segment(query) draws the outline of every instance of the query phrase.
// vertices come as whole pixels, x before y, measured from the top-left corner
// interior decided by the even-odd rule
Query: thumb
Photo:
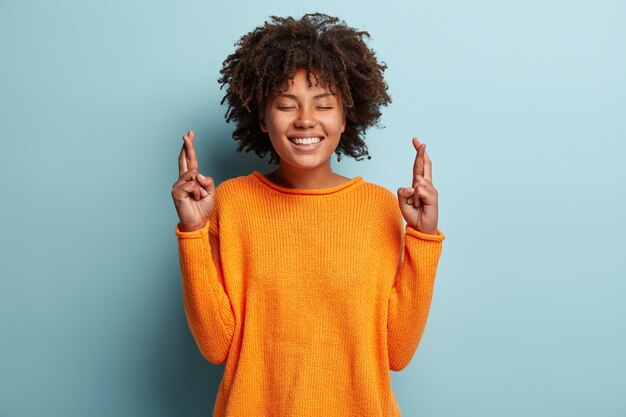
[[[205,197],[209,194],[213,194],[215,190],[215,186],[213,178],[209,177],[205,177],[205,176],[199,173],[198,173],[197,177],[197,181],[202,188],[202,192],[204,198]]]
[[[414,193],[414,188],[410,187],[405,188],[401,187],[397,190],[398,199],[401,205],[408,204],[407,199],[411,197]]]
[[[215,194],[215,183],[211,177],[206,177],[198,172],[198,176],[196,178],[197,183],[200,185],[200,193],[203,199],[209,196],[213,197]]]

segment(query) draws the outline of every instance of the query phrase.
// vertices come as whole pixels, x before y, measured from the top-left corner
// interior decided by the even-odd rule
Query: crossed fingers
[[[416,156],[414,162],[412,176],[412,188],[416,191],[418,186],[424,186],[422,187],[432,188],[432,163],[425,150],[426,145],[420,143],[418,138],[414,137],[412,141],[413,145],[416,150]],[[407,204],[412,204],[415,208],[419,207],[421,204],[420,198],[418,197],[417,192],[407,200]]]
[[[426,145],[420,143],[417,137],[414,137],[412,142],[417,152],[416,155],[413,168],[413,186],[416,187],[416,182],[419,177],[422,177],[432,182],[432,163],[425,150]]]
[[[184,143],[181,149],[178,160],[179,170],[179,176],[181,176],[186,172],[190,170],[198,170],[198,162],[195,149],[193,145],[194,133],[191,129],[183,138]]]

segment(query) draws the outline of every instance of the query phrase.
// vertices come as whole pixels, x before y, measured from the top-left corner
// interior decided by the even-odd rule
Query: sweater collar
[[[323,195],[334,194],[347,189],[352,188],[365,181],[361,176],[357,176],[349,180],[342,184],[332,187],[320,189],[305,189],[287,188],[276,184],[267,179],[260,171],[254,171],[250,175],[266,186],[282,193],[290,194],[309,195]]]

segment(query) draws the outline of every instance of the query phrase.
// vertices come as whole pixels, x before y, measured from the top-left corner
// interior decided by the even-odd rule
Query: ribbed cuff
[[[180,230],[179,225],[181,224],[177,224],[175,228],[175,233],[178,238],[182,239],[203,238],[207,236],[209,231],[210,223],[208,220],[203,227],[199,229],[192,231],[184,232]]]
[[[431,241],[442,242],[445,238],[445,236],[439,228],[436,234],[429,234],[423,233],[417,230],[408,224],[406,224],[405,229],[405,233],[407,234],[423,240],[427,240]]]

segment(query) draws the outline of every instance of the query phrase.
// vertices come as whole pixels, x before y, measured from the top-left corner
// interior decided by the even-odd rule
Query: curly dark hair
[[[235,120],[237,124],[232,137],[240,142],[236,151],[253,151],[262,158],[270,151],[271,157],[268,163],[279,163],[280,159],[270,142],[268,134],[262,131],[259,125],[259,116],[268,95],[280,87],[287,91],[289,80],[293,79],[298,68],[304,68],[323,86],[328,85],[332,94],[334,85],[341,91],[346,119],[346,126],[335,153],[339,162],[342,153],[361,161],[364,155],[371,160],[363,137],[369,127],[378,125],[381,114],[380,108],[389,104],[391,99],[387,92],[388,87],[383,77],[387,64],[378,61],[374,52],[365,44],[363,37],[371,37],[367,31],[359,31],[346,25],[343,20],[321,13],[310,13],[297,20],[291,17],[270,16],[272,20],[241,37],[234,45],[238,48],[224,60],[219,81],[222,87],[229,85],[221,103],[228,102],[228,109],[225,115],[226,121]]]

